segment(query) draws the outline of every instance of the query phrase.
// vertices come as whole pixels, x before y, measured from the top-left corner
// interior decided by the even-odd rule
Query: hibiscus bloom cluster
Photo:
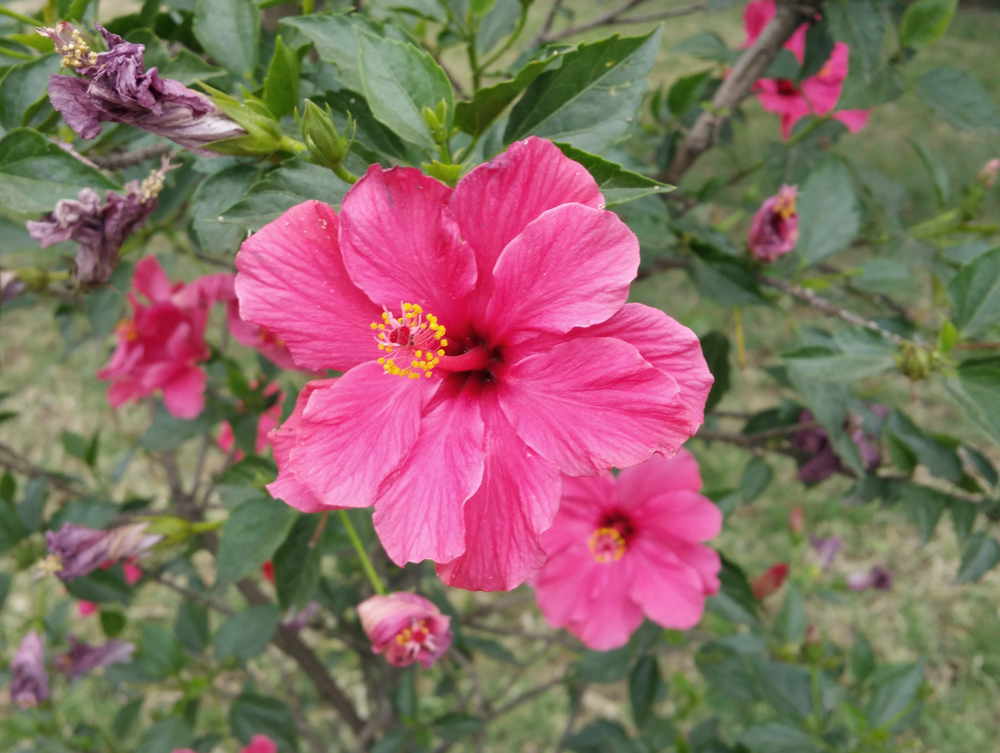
[[[274,496],[305,512],[374,506],[374,525],[385,550],[396,564],[432,559],[446,584],[474,590],[508,590],[532,575],[546,558],[540,535],[551,526],[560,500],[561,476],[589,476],[641,463],[656,452],[672,456],[698,428],[712,380],[695,334],[658,310],[625,302],[639,263],[637,238],[605,205],[590,173],[546,141],[532,137],[470,172],[452,189],[415,169],[372,166],[344,198],[340,214],[317,200],[296,206],[247,240],[238,253],[236,286],[241,318],[265,328],[284,342],[299,369],[343,371],[343,377],[313,381],[303,388],[291,417],[271,435],[280,476],[268,488]]]

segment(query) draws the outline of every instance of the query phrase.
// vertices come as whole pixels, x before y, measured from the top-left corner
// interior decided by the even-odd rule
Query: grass
[[[815,591],[834,578],[885,561],[897,575],[892,592],[850,595],[837,605],[813,597],[808,604],[809,618],[836,642],[846,644],[855,630],[865,633],[881,659],[904,661],[924,658],[933,691],[911,749],[944,753],[996,750],[1000,732],[997,710],[1000,699],[1000,572],[994,571],[977,584],[958,587],[953,583],[959,550],[946,520],[925,547],[897,508],[845,507],[840,501],[848,486],[839,481],[808,490],[793,479],[794,469],[788,460],[778,459],[774,481],[757,501],[732,513],[718,544],[753,574],[782,559],[791,562],[793,575]],[[0,425],[2,440],[45,466],[85,472],[62,448],[59,439],[63,429],[86,435],[103,430],[102,470],[106,473],[127,452],[147,420],[142,409],[110,410],[102,386],[90,377],[106,360],[107,344],[91,343],[66,351],[52,317],[35,308],[5,312],[0,327],[0,379],[21,417]],[[916,221],[933,208],[933,198],[922,165],[905,140],[913,139],[944,156],[954,183],[969,180],[986,160],[999,155],[995,136],[960,133],[938,123],[910,91],[895,102],[874,111],[868,129],[843,139],[839,148],[855,162],[876,169],[906,187],[905,220]],[[920,55],[908,69],[909,82],[936,65],[951,65],[970,72],[1000,102],[1000,68],[987,62],[995,59],[1000,13],[978,6],[960,10],[947,36]],[[780,394],[761,367],[791,343],[802,320],[772,311],[744,311],[750,360],[746,369],[735,373],[733,388],[721,407],[748,411],[772,405]],[[699,332],[731,327],[729,311],[702,305],[682,273],[668,273],[635,285],[632,298],[663,308]],[[495,750],[546,750],[559,735],[566,697],[558,688],[534,700],[524,715],[496,727]],[[667,86],[680,76],[706,68],[708,64],[668,52],[670,45],[704,27],[717,31],[734,47],[742,41],[739,9],[706,16],[685,17],[669,23],[651,84]],[[869,397],[896,404],[951,433],[970,434],[962,419],[934,385],[921,385],[913,401],[902,378],[864,384]],[[786,521],[789,509],[804,506],[809,533],[844,536],[845,549],[832,572],[815,578],[809,571],[808,545],[789,536]],[[706,477],[714,488],[737,485],[748,456],[731,448],[693,443]],[[745,155],[759,154],[777,135],[777,118],[749,103],[747,125],[738,129],[734,150]],[[21,577],[4,613],[3,637],[10,641],[39,608],[39,589]],[[627,719],[621,687],[604,686],[588,691],[583,703],[588,715]],[[67,697],[67,714],[90,703],[103,716],[113,713],[113,695],[101,696],[96,684],[83,683]],[[156,468],[137,459],[124,476],[123,487],[139,494],[164,488]],[[718,153],[705,156],[692,175],[695,180],[718,171],[727,158]],[[695,677],[689,654],[677,653],[668,660],[665,668]],[[543,627],[539,613],[529,609],[514,626],[529,630]],[[139,603],[138,612],[153,619],[166,613],[160,604]],[[167,692],[151,703],[165,711],[176,697]],[[47,580],[43,586],[48,600],[60,598],[59,588]],[[726,197],[736,202],[749,187],[742,185]],[[529,676],[513,689],[513,694],[539,679]],[[491,682],[492,664],[484,659],[483,675]],[[566,3],[584,14],[591,3]],[[622,34],[639,32],[649,27],[621,27]],[[41,354],[59,354],[43,361]]]

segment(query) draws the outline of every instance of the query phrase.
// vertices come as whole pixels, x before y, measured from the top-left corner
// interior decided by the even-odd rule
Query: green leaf
[[[721,586],[719,593],[709,598],[707,602],[707,607],[728,621],[736,624],[757,625],[758,621],[757,612],[759,603],[754,596],[750,585],[743,571],[739,566],[722,556],[722,568],[719,574]]]
[[[697,287],[699,294],[717,303],[728,306],[769,305],[770,301],[762,295],[753,273],[742,260],[726,257],[719,253],[703,254],[705,261],[695,260],[689,269]]]
[[[270,172],[250,190],[245,198],[221,213],[223,224],[235,225],[244,230],[256,231],[278,217],[290,208],[307,200],[319,197],[325,202],[339,205],[350,186],[328,169],[296,159],[285,162],[282,166]],[[211,219],[206,217],[205,224],[210,223]]]
[[[970,539],[963,553],[956,579],[956,584],[961,584],[978,581],[984,574],[1000,563],[1000,545],[995,538],[984,531],[976,534]]]
[[[13,504],[4,499],[0,499],[0,553],[8,551],[20,542],[28,534],[23,521]]]
[[[987,92],[979,83],[966,73],[957,69],[945,67],[939,67],[925,73],[916,83],[916,92],[924,102],[931,106],[945,122],[960,130],[988,129],[1000,132],[1000,114]]]
[[[298,751],[297,729],[293,716],[285,703],[276,698],[248,693],[243,693],[232,702],[229,715],[230,726],[234,736],[246,744],[255,735],[264,734],[277,744],[279,751]]]
[[[696,106],[700,106],[701,102],[704,98],[710,82],[715,72],[712,68],[701,72],[682,77],[672,84],[667,97],[667,105],[674,117],[680,118]]]
[[[497,661],[515,666],[519,666],[519,662],[512,652],[501,644],[493,640],[469,633],[464,633],[462,637],[462,641],[468,649],[481,653]]]
[[[581,681],[591,683],[609,683],[625,678],[629,671],[629,648],[625,646],[620,648],[608,651],[587,651],[575,666]]]
[[[952,322],[965,337],[974,337],[980,335],[990,327],[1000,322],[1000,247],[976,258],[973,262],[958,272],[948,284],[948,293],[953,302]]]
[[[223,213],[245,198],[259,177],[260,172],[255,166],[236,164],[212,174],[199,184],[191,199],[192,226],[199,243],[206,252],[213,255],[229,254],[235,251],[245,238],[245,230],[241,227],[219,221]]]
[[[177,716],[169,716],[154,723],[142,736],[135,749],[144,753],[170,753],[179,749],[190,748],[193,740],[193,730],[188,722]]]
[[[193,33],[206,52],[231,73],[245,79],[251,79],[258,64],[261,30],[260,12],[251,0],[197,0],[193,22]]]
[[[222,76],[228,75],[225,69],[211,65],[195,54],[186,49],[182,48],[174,59],[166,62],[158,69],[161,77],[177,80],[187,87],[197,81],[205,81]]]
[[[727,697],[743,703],[758,700],[756,670],[760,654],[765,648],[756,637],[750,635],[751,641],[746,641],[747,636],[733,636],[728,638],[709,642],[695,652],[696,666],[714,690]]]
[[[250,659],[264,652],[278,624],[280,613],[278,606],[272,604],[268,605],[250,607],[227,618],[217,631],[214,645],[216,659],[221,662],[232,656],[241,665]]]
[[[611,207],[655,193],[666,193],[674,188],[640,174],[628,170],[617,164],[564,143],[555,143],[567,157],[584,166],[597,183],[605,199],[605,207]]]
[[[519,94],[525,90],[559,55],[561,51],[555,51],[546,57],[532,61],[523,66],[512,79],[476,91],[471,101],[458,102],[455,106],[455,125],[464,131],[475,136],[481,135]]]
[[[800,192],[798,202],[800,236],[796,248],[797,253],[809,264],[817,264],[849,246],[860,230],[860,212],[850,173],[843,162],[835,158],[829,158],[809,175]]]
[[[754,753],[810,753],[821,750],[807,732],[784,722],[772,722],[747,728],[738,736],[738,742]]]
[[[430,54],[412,44],[379,37],[364,31],[356,32],[360,53],[360,71],[364,94],[375,118],[393,130],[402,138],[429,151],[436,147],[423,118],[424,106],[434,111],[439,102],[444,101],[447,109],[446,131],[450,131],[452,118],[454,114],[453,89],[447,75]]]
[[[47,483],[45,477],[39,477],[30,480],[26,483],[22,497],[17,507],[17,511],[28,532],[40,530],[43,519],[44,508],[47,495]]]
[[[935,153],[925,148],[912,139],[908,139],[911,146],[916,152],[932,181],[939,207],[943,208],[950,201],[950,182],[947,169]]]
[[[847,385],[826,381],[818,381],[810,375],[801,373],[793,362],[787,369],[789,378],[800,393],[806,405],[826,431],[837,455],[846,464],[860,473],[864,471],[858,448],[844,430],[844,423],[847,413],[850,390]]]
[[[107,603],[126,603],[132,598],[132,589],[125,581],[121,575],[111,570],[98,569],[88,575],[74,579],[65,583],[66,589],[74,598],[102,604]]]
[[[900,411],[892,410],[884,422],[884,430],[909,449],[920,463],[924,465],[934,475],[957,484],[963,475],[961,462],[955,449],[925,432]]]
[[[174,626],[174,632],[178,641],[183,648],[192,653],[198,654],[202,652],[208,644],[210,635],[208,612],[204,607],[189,600],[185,600],[180,604]]]
[[[120,740],[127,737],[138,720],[140,716],[144,698],[140,697],[128,702],[117,711],[112,722],[111,729],[112,733]]]
[[[791,583],[786,588],[785,598],[781,609],[775,617],[774,630],[780,640],[785,643],[797,643],[805,632],[807,624],[807,620],[802,593],[795,584]]]
[[[169,414],[163,406],[158,404],[156,414],[152,423],[140,441],[141,446],[148,450],[155,451],[174,449],[194,437],[203,435],[211,431],[222,419],[219,411],[210,407],[205,410],[196,418],[192,420],[179,419]]]
[[[758,667],[757,675],[759,696],[781,714],[796,716],[802,719],[808,718],[813,711],[813,696],[811,690],[811,678],[809,670],[805,666],[786,664],[763,660]]]
[[[751,457],[748,461],[743,473],[740,484],[740,491],[743,504],[749,504],[759,496],[772,481],[774,473],[772,468],[764,459],[757,457]]]
[[[900,39],[903,46],[910,49],[918,50],[932,43],[944,35],[958,6],[958,0],[918,0],[907,7],[900,24]]]
[[[706,412],[712,410],[721,400],[730,387],[731,367],[729,358],[730,344],[726,335],[721,332],[714,331],[708,333],[700,338],[701,345],[703,354],[709,369],[715,380],[707,399],[705,407]]]
[[[11,211],[38,214],[51,211],[59,199],[74,198],[81,189],[88,187],[99,192],[105,189],[121,188],[98,170],[83,163],[47,139],[43,134],[31,129],[18,128],[9,132],[0,142],[0,205]]]
[[[947,384],[949,394],[962,406],[969,418],[1000,446],[1000,357],[964,361],[957,369],[957,379],[950,379]]]
[[[84,460],[87,449],[87,440],[82,436],[68,430],[64,430],[61,436],[61,440],[63,448],[70,456],[80,460]]]
[[[872,681],[874,687],[872,697],[866,710],[867,717],[872,728],[883,728],[892,723],[890,730],[898,729],[899,722],[905,717],[900,717],[909,707],[918,701],[918,695],[923,682],[923,670],[922,661],[911,664],[896,666],[877,675]]]
[[[635,724],[641,728],[645,726],[653,711],[653,706],[659,692],[662,683],[659,665],[655,656],[651,655],[642,655],[629,673],[629,693],[630,703]]]
[[[451,712],[440,717],[433,722],[433,731],[444,740],[451,741],[479,733],[484,729],[485,722],[481,719],[470,714],[462,712]]]
[[[280,118],[294,110],[299,100],[299,81],[301,68],[297,54],[286,46],[280,35],[276,37],[274,52],[264,82],[263,98],[268,108],[275,117]]]
[[[321,541],[313,544],[312,540],[320,518],[316,515],[300,515],[294,523],[288,535],[275,553],[272,559],[279,602],[283,609],[302,608],[313,598],[319,583],[322,548]]]
[[[629,738],[628,733],[619,725],[607,720],[600,719],[587,725],[566,738],[563,742],[563,747],[567,750],[577,753],[637,753],[641,748]]]
[[[60,70],[61,60],[60,55],[48,55],[12,68],[2,80],[0,84],[0,125],[9,130],[28,124],[40,104],[47,99],[48,81],[50,76]]]
[[[873,673],[875,666],[875,660],[874,653],[870,644],[866,637],[862,633],[857,633],[855,637],[855,643],[851,650],[850,657],[851,672],[857,682],[863,682]]]
[[[181,646],[171,633],[159,625],[145,623],[141,625],[141,642],[140,649],[137,659],[148,676],[156,680],[162,680],[177,673],[184,664],[184,656]]]
[[[125,627],[127,622],[125,614],[121,611],[115,610],[101,609],[99,616],[102,631],[107,638],[115,638],[121,634]]]
[[[895,362],[888,354],[876,355],[831,354],[833,355],[818,355],[810,357],[786,357],[785,361],[806,378],[849,383],[887,371],[895,368]]]
[[[1,613],[6,602],[12,581],[12,575],[9,573],[0,573],[0,611]]]
[[[932,488],[908,484],[904,484],[901,489],[901,496],[904,514],[917,529],[923,543],[927,543],[933,535],[941,515],[947,503],[947,496]]]
[[[557,141],[564,141],[588,152],[599,153],[620,139],[629,128],[646,88],[646,79],[653,65],[660,42],[662,26],[645,36],[620,38],[616,35],[591,44],[582,43],[576,50],[565,54],[560,68],[545,72],[532,83],[512,110],[504,136],[504,143],[508,144],[533,134]]]
[[[705,60],[730,64],[740,55],[739,51],[731,50],[720,36],[714,32],[703,30],[677,43],[670,48],[672,52],[687,54]]]
[[[266,560],[270,559],[285,539],[297,517],[296,511],[285,504],[268,496],[259,496],[245,500],[232,509],[222,531],[222,535],[218,550],[216,579],[213,590],[217,592],[226,586],[256,572]]]

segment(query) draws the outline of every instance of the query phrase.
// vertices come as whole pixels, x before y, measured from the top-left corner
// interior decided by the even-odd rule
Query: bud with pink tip
[[[985,190],[989,190],[995,183],[1000,169],[1000,158],[994,158],[987,161],[980,170],[975,179],[982,185]]]
[[[753,217],[748,237],[748,245],[752,258],[767,263],[772,263],[779,257],[791,251],[795,246],[799,237],[798,216],[796,207],[797,187],[784,185],[779,190],[778,194],[767,199]]]
[[[364,630],[372,643],[374,653],[384,653],[389,663],[400,667],[407,666],[418,660],[426,670],[450,647],[453,635],[449,628],[450,618],[443,615],[433,603],[423,597],[405,592],[397,592],[386,596],[376,595],[363,602],[356,608]]]

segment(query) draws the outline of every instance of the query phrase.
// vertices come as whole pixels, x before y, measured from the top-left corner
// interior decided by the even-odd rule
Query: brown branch
[[[704,11],[708,6],[708,2],[699,2],[684,6],[665,10],[640,16],[626,16],[625,13],[650,0],[630,0],[618,8],[608,12],[591,21],[575,27],[571,27],[552,35],[545,34],[537,40],[541,42],[552,42],[596,28],[609,25],[653,22]]]
[[[554,22],[556,14],[561,6],[562,0],[554,0],[542,26],[530,42],[528,46],[532,48],[542,43]]]
[[[110,155],[102,157],[88,157],[88,159],[102,169],[111,170],[117,170],[138,165],[148,160],[174,154],[174,147],[169,144],[158,144],[133,151]]]
[[[822,8],[823,0],[777,0],[776,13],[752,46],[741,55],[715,94],[709,107],[701,114],[678,147],[673,160],[667,169],[657,176],[657,180],[675,185],[702,154],[716,143],[723,127],[736,109],[750,93],[752,85],[760,78],[778,55],[785,44],[799,26],[813,19]]]
[[[54,487],[74,497],[84,497],[89,493],[85,488],[67,479],[61,475],[50,472],[34,464],[26,457],[4,444],[0,444],[0,465],[30,478],[43,478]]]
[[[757,274],[756,278],[759,283],[779,290],[831,317],[838,318],[850,324],[868,329],[879,334],[897,346],[904,344],[905,340],[898,335],[882,328],[877,323],[848,310],[839,307],[818,295],[810,289],[801,287],[784,280],[767,276],[762,274]]]

